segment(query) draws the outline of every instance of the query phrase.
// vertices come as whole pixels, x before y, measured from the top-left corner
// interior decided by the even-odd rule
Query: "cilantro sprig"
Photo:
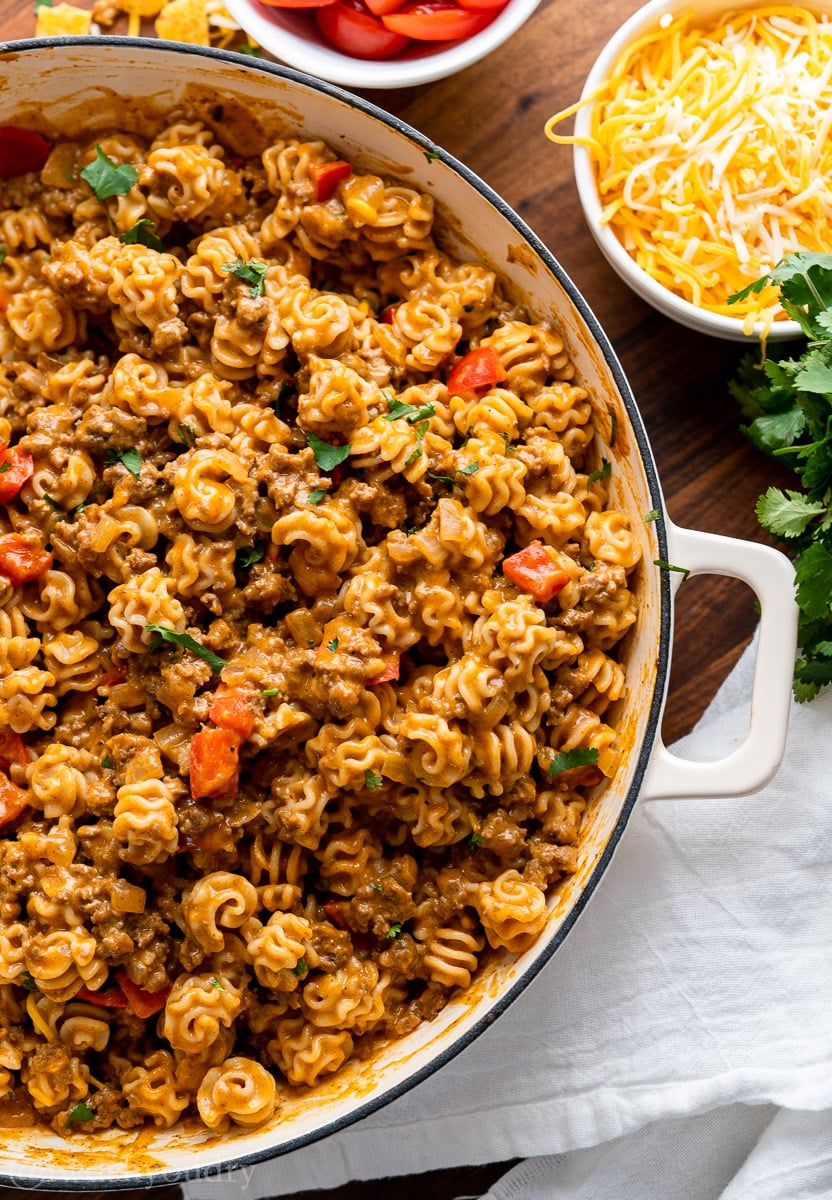
[[[193,637],[186,633],[180,633],[158,624],[148,623],[146,628],[153,636],[149,646],[149,652],[157,652],[164,643],[174,644],[189,651],[207,663],[215,673],[219,674],[227,664],[225,659],[216,654]]]
[[[268,270],[267,264],[254,260],[247,263],[239,254],[234,262],[229,262],[222,265],[222,269],[244,282],[249,283],[249,290],[252,297],[262,296],[264,292],[264,280]]]
[[[790,347],[794,354],[775,358],[769,346],[761,368],[758,355],[747,355],[728,386],[743,415],[742,431],[759,450],[777,459],[793,470],[798,486],[794,488],[772,486],[758,499],[755,510],[760,526],[780,541],[796,565],[796,600],[799,608],[798,641],[799,653],[795,663],[793,689],[797,700],[808,701],[832,681],[832,254],[801,252],[787,256],[769,273],[729,299],[729,303],[739,301],[771,284],[778,289],[781,309],[801,327],[805,340]]]
[[[128,163],[118,164],[106,155],[98,143],[95,148],[97,157],[80,171],[80,175],[90,186],[97,199],[103,200],[111,197],[125,195],[131,191],[138,177],[137,169]]]

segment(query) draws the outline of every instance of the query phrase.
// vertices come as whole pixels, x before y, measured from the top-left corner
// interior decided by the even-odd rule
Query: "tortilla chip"
[[[164,39],[206,46],[210,45],[209,26],[205,0],[169,0],[156,18],[155,25],[157,35]]]
[[[92,17],[90,12],[67,3],[61,3],[55,7],[41,5],[37,10],[35,36],[42,37],[86,35],[91,32]]]

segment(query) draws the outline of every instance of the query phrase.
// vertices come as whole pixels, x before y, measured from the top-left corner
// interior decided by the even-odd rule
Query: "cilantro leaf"
[[[547,777],[551,780],[558,774],[576,767],[596,764],[599,756],[598,749],[593,747],[582,748],[578,747],[571,750],[558,752],[548,766]]]
[[[187,633],[179,633],[164,626],[148,623],[145,628],[155,636],[149,645],[149,651],[154,652],[161,648],[162,643],[174,644],[189,651],[206,662],[217,675],[227,665],[226,661]]]
[[[265,555],[265,550],[263,546],[256,543],[249,547],[241,547],[237,552],[235,558],[235,568],[240,569],[246,569],[254,564],[263,560]]]
[[[426,404],[420,407],[404,403],[395,398],[389,406],[389,412],[383,417],[387,422],[402,418],[406,419],[412,424],[435,415],[435,405],[431,403]]]
[[[789,489],[782,490],[772,485],[758,500],[755,509],[756,516],[763,527],[776,536],[787,538],[801,537],[813,519],[828,510],[823,503],[811,501],[802,493]]]
[[[379,774],[367,769],[364,774],[365,786],[366,790],[374,790],[382,787],[384,782],[383,777]]]
[[[308,965],[305,959],[301,958],[292,970],[294,975],[299,977],[308,973]]]
[[[108,464],[112,465],[120,461],[130,473],[137,479],[140,477],[142,461],[139,452],[134,446],[122,451],[107,451],[106,460]]]
[[[6,258],[8,254],[8,250],[6,246],[0,243],[0,265],[2,265]]]
[[[252,297],[264,295],[264,280],[268,270],[268,265],[258,261],[247,262],[239,255],[234,263],[226,263],[222,265],[222,270],[249,284],[250,293]]]
[[[119,242],[126,244],[141,244],[158,252],[162,252],[164,248],[161,239],[151,231],[156,227],[156,223],[148,218],[141,218],[130,228],[119,235]]]
[[[402,926],[400,922],[395,922],[390,925],[386,934],[386,939],[394,939],[398,937],[402,930]]]
[[[68,1115],[65,1122],[65,1128],[76,1122],[86,1122],[95,1119],[95,1114],[85,1102],[81,1101],[75,1105]]]
[[[803,552],[798,562],[796,572],[796,596],[798,604],[805,615],[811,619],[824,617],[828,613],[832,596],[832,554],[822,543],[814,542]]]
[[[606,458],[602,458],[600,467],[592,471],[587,478],[587,486],[591,486],[595,482],[599,481],[609,475],[611,471],[611,464]]]
[[[325,489],[319,488],[310,492],[307,497],[307,502],[315,505],[319,504],[326,494]]]
[[[115,196],[127,195],[135,184],[139,173],[131,164],[117,164],[102,151],[101,146],[96,144],[96,159],[81,170],[80,175],[89,185],[97,198],[102,200]]]
[[[306,433],[307,444],[313,451],[316,464],[321,471],[329,472],[342,463],[348,458],[352,448],[350,443],[337,446],[324,441],[311,431]]]

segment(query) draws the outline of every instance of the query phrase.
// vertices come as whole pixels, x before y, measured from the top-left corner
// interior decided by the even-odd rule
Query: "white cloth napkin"
[[[486,1033],[434,1076],[370,1117],[316,1144],[231,1176],[194,1180],[185,1187],[188,1200],[219,1200],[240,1188],[246,1200],[336,1186],[345,1182],[519,1158],[527,1159],[494,1186],[487,1200],[668,1200],[810,1200],[832,1194],[832,691],[808,705],[793,706],[786,758],[773,783],[755,796],[737,799],[665,801],[638,804],[605,878],[562,947],[521,997]],[[694,732],[674,749],[689,758],[718,758],[746,735],[753,658],[745,654]]]

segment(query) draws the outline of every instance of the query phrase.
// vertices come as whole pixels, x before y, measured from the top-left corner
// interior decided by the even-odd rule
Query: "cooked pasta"
[[[253,159],[234,156],[203,122],[179,114],[149,142],[126,131],[54,146],[43,170],[0,183],[0,861],[0,1126],[47,1123],[60,1134],[173,1124],[190,1115],[217,1132],[270,1122],[288,1093],[320,1086],[352,1059],[434,1017],[494,956],[525,952],[543,932],[555,890],[577,868],[582,825],[594,786],[615,774],[620,758],[615,711],[628,683],[619,645],[637,618],[634,584],[641,544],[627,514],[610,503],[609,469],[595,442],[593,399],[577,377],[556,325],[523,311],[486,264],[452,260],[433,233],[433,200],[407,184],[338,165],[326,143],[287,135]]]

